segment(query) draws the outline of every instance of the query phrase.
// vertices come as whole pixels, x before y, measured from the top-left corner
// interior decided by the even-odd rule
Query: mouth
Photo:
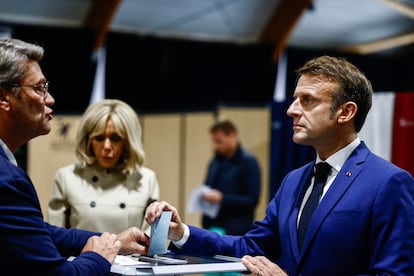
[[[113,160],[113,157],[103,157],[102,159],[107,162],[109,162]]]
[[[304,126],[300,124],[293,124],[293,128],[295,129],[296,128],[303,128]]]
[[[50,111],[45,114],[45,115],[48,120],[52,120],[53,118],[53,114],[51,110]]]

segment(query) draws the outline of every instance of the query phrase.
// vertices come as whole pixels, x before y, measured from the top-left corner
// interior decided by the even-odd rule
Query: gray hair
[[[103,133],[105,129],[108,119],[112,121],[118,133],[125,141],[124,149],[118,166],[126,172],[132,172],[138,170],[143,164],[145,160],[145,154],[141,138],[142,132],[138,116],[132,107],[120,100],[114,99],[106,99],[90,105],[83,114],[78,128],[75,145],[76,147],[75,153],[82,165],[91,164],[97,162],[92,149],[91,142],[92,138]]]
[[[25,42],[21,40],[17,39],[0,39],[0,86],[2,87],[9,88],[10,85],[17,83],[23,78],[25,77],[28,71],[27,62],[32,60],[39,62],[42,60],[44,54],[44,50],[41,46]]]

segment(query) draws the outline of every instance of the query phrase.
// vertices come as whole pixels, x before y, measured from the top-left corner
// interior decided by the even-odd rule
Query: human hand
[[[119,241],[120,241],[122,245],[120,250],[119,253],[124,255],[129,254],[136,253],[146,255],[148,251],[149,243],[149,237],[142,231],[136,227],[131,227],[116,235]]]
[[[146,218],[147,223],[151,225],[156,219],[160,217],[163,211],[172,211],[171,221],[169,225],[169,229],[168,238],[173,241],[177,241],[181,239],[184,233],[184,227],[182,224],[181,219],[177,210],[177,209],[164,200],[160,202],[156,201],[156,202],[151,203],[147,209]]]
[[[119,251],[121,247],[121,241],[118,240],[117,235],[108,233],[109,232],[105,232],[100,236],[93,236],[88,239],[83,249],[82,248],[82,253],[84,252],[91,251],[95,252],[105,258],[108,262],[112,264]]]
[[[278,265],[270,261],[270,260],[263,256],[257,256],[253,257],[248,255],[245,255],[241,260],[243,261],[242,262],[251,273],[256,276],[264,276],[268,275],[275,276],[287,276],[286,272],[281,269]]]
[[[209,189],[205,191],[203,191],[202,195],[203,199],[209,202],[214,203],[219,203],[222,201],[223,197],[223,193],[220,191],[216,189]]]

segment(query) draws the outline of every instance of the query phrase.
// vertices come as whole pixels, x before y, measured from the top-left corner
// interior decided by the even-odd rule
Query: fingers
[[[149,205],[147,209],[146,216],[146,220],[148,224],[154,223],[156,219],[160,217],[163,211],[172,211],[172,215],[171,220],[169,226],[168,238],[173,241],[176,241],[181,239],[184,233],[184,227],[182,223],[177,209],[165,201],[159,202],[154,202]]]
[[[100,236],[93,236],[89,238],[85,246],[82,251],[82,253],[87,251],[91,251],[95,252],[105,258],[108,262],[112,264],[116,256],[121,248],[122,244],[120,240],[118,240],[117,235],[105,232]]]
[[[222,192],[216,189],[211,189],[209,190],[204,192],[202,196],[204,197],[202,198],[210,202],[215,203],[220,203],[222,200],[223,196]]]
[[[172,217],[172,221],[179,222],[180,220],[177,210],[177,209],[165,201],[157,202],[157,201],[150,204],[147,210],[146,219],[146,220],[148,224],[152,224],[156,219],[160,217],[163,211],[171,211],[173,212]]]
[[[281,276],[287,276],[287,274],[276,264],[270,261],[270,260],[263,256],[256,256],[254,257],[247,255],[242,258],[242,262],[251,273],[256,276],[274,275]]]
[[[130,254],[135,253],[142,254],[146,254],[148,250],[149,242],[149,237],[142,231],[136,227],[131,227],[117,235],[119,240],[121,241],[122,246],[120,252],[120,254]]]
[[[257,267],[256,267],[254,258],[248,255],[247,255],[242,258],[242,262],[250,272],[254,273],[259,270],[258,269]]]

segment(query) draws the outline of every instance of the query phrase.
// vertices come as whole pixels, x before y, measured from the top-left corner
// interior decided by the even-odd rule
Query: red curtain
[[[394,106],[394,112],[392,146],[392,162],[398,166],[410,172],[414,177],[414,92],[397,92],[395,97]]]

